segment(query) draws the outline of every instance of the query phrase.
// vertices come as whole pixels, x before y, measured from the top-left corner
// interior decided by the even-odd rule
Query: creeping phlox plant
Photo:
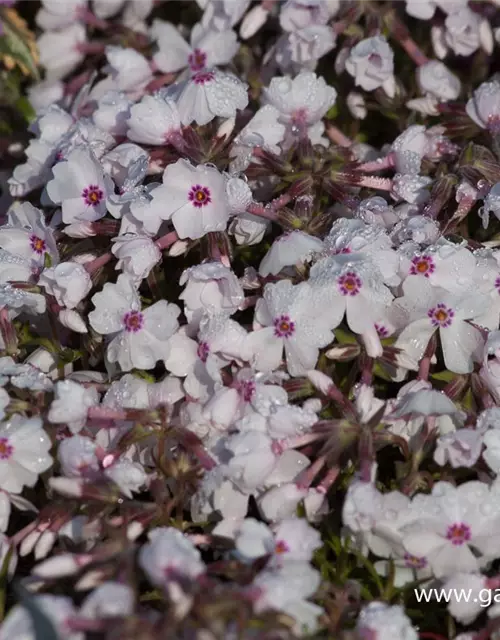
[[[323,638],[338,640],[483,640],[500,638],[500,597],[500,591],[500,99],[500,79],[496,74],[500,13],[497,1],[437,0],[386,2],[325,0],[157,2],[145,0],[42,0],[35,18],[43,80],[27,89],[36,116],[25,154],[8,181],[13,204],[0,216],[0,640],[187,640]],[[442,589],[469,597],[421,598],[422,591],[438,594]]]

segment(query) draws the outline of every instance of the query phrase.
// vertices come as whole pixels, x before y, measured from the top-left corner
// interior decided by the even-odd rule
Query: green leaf
[[[356,337],[350,332],[340,328],[336,328],[334,332],[336,339],[340,344],[356,344],[357,342]]]
[[[4,11],[1,16],[2,20],[3,34],[0,38],[0,57],[4,58],[9,57],[20,66],[22,70],[34,77],[35,81],[40,79],[33,53],[33,48],[29,46],[33,44],[33,36],[19,17],[15,11]]]
[[[456,378],[456,374],[450,371],[446,370],[440,372],[432,374],[430,376],[433,380],[442,381],[447,383],[452,381],[452,380]]]
[[[51,256],[47,251],[44,255],[44,268],[50,268],[52,265],[52,258]]]

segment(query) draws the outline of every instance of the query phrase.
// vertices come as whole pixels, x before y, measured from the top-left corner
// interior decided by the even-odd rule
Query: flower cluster
[[[500,21],[496,3],[434,0],[382,4],[317,0],[192,2],[185,14],[153,0],[42,0],[36,19],[44,80],[27,91],[36,115],[30,130],[33,136],[9,179],[11,201],[0,227],[0,551],[5,584],[23,557],[17,599],[0,626],[0,639],[39,639],[43,623],[60,640],[165,638],[255,638],[330,637],[361,640],[437,638],[499,638],[500,608],[474,598],[426,604],[436,615],[415,615],[414,587],[494,591],[499,585],[500,517],[500,80],[494,73],[495,27]],[[419,21],[429,22],[429,43],[414,40],[405,22],[418,29]]]

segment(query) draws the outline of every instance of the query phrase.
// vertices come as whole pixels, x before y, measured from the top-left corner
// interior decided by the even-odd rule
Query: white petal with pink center
[[[28,418],[15,414],[7,421],[0,423],[0,488],[6,491],[14,493],[21,493],[23,486],[33,487],[37,481],[39,474],[45,471],[52,465],[53,459],[49,453],[52,443],[43,429],[43,422],[39,417]]]
[[[104,175],[102,167],[95,157],[90,152],[83,148],[76,148],[68,155],[66,160],[60,162],[53,167],[53,179],[49,181],[46,188],[48,196],[54,204],[61,204],[63,220],[67,225],[77,221],[94,221],[103,217],[106,213],[106,199],[113,191],[113,185],[110,177]]]
[[[399,326],[404,327],[394,346],[402,350],[398,355],[398,362],[405,368],[416,370],[430,339],[435,331],[439,331],[445,364],[447,368],[456,373],[467,373],[472,370],[474,361],[480,361],[484,342],[480,331],[467,322],[480,316],[489,305],[489,298],[480,294],[468,293],[460,296],[432,286],[425,278],[408,277],[403,286],[404,295],[395,301],[391,311],[393,320],[399,321]]]
[[[294,376],[304,375],[309,370],[315,367],[320,349],[330,343],[333,339],[329,318],[325,318],[324,314],[318,314],[317,310],[322,303],[320,295],[306,282],[294,286],[286,279],[275,284],[266,284],[263,297],[256,305],[253,331],[248,338],[249,347],[253,364],[257,370],[267,372],[276,369],[280,366],[284,348],[286,355],[288,372]]]
[[[89,315],[89,321],[94,330],[101,334],[110,336],[111,340],[107,348],[107,357],[111,363],[117,362],[125,372],[134,368],[143,369],[152,369],[158,360],[164,360],[168,357],[170,350],[169,340],[179,326],[177,318],[180,313],[179,307],[164,300],[160,300],[142,311],[139,295],[130,276],[123,274],[119,276],[116,284],[106,283],[101,291],[93,296],[92,301],[96,308]]]
[[[216,168],[208,165],[200,165],[196,167],[182,159],[168,166],[163,175],[163,184],[151,191],[152,201],[149,206],[148,221],[144,220],[145,227],[149,231],[157,233],[162,220],[171,220],[176,231],[181,239],[187,238],[196,239],[200,238],[209,232],[225,230],[229,216],[229,210],[226,194],[226,181]]]

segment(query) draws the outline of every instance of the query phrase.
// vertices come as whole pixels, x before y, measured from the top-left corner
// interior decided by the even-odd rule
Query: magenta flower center
[[[214,79],[215,75],[212,71],[200,71],[195,73],[192,77],[193,82],[198,85],[202,85],[210,82]]]
[[[30,236],[30,244],[32,249],[36,254],[41,255],[45,253],[46,249],[46,244],[44,240],[33,234],[33,235]]]
[[[382,325],[377,323],[374,326],[377,332],[380,337],[384,338],[388,337],[389,333],[388,329]]]
[[[238,391],[240,396],[244,402],[250,402],[255,394],[256,388],[255,382],[252,380],[246,380],[239,383],[238,387]]]
[[[411,266],[409,271],[410,275],[423,275],[428,278],[430,274],[435,271],[435,265],[432,257],[425,255],[421,256],[415,256],[412,260]]]
[[[199,185],[194,185],[191,189],[188,195],[188,198],[195,208],[201,208],[207,205],[212,202],[210,190],[206,187]]]
[[[90,185],[82,191],[82,197],[87,205],[95,207],[103,200],[104,196],[103,192],[98,185]]]
[[[0,460],[6,460],[10,458],[13,452],[13,446],[9,444],[9,440],[7,438],[3,437],[1,438],[0,439]]]
[[[210,351],[209,345],[205,342],[201,342],[198,347],[197,352],[198,357],[199,357],[202,362],[206,362],[207,359]]]
[[[500,294],[500,276],[496,278],[494,285],[498,293]]]
[[[405,553],[404,558],[405,566],[412,569],[424,569],[427,565],[427,561],[424,557],[420,557]]]
[[[453,545],[459,546],[471,540],[471,531],[469,526],[464,523],[454,523],[448,527],[447,531],[446,538],[451,541]]]
[[[124,314],[123,321],[125,329],[128,332],[136,333],[142,329],[144,324],[144,317],[142,313],[137,311],[131,311]]]
[[[291,337],[295,331],[295,324],[288,315],[283,315],[274,319],[273,323],[275,328],[275,333],[274,331],[276,337],[287,338]]]
[[[275,549],[275,553],[278,554],[282,554],[286,553],[290,551],[290,548],[286,542],[282,540],[280,540],[276,542]]]
[[[205,52],[201,50],[196,48],[188,57],[188,61],[190,68],[193,72],[197,72],[202,70],[206,66],[206,62],[207,56]]]
[[[428,312],[428,316],[431,320],[432,325],[436,327],[444,328],[449,327],[452,323],[453,318],[455,314],[453,310],[445,305],[444,303],[440,303],[435,307],[431,308]]]
[[[338,277],[338,284],[340,292],[345,296],[353,296],[357,295],[360,291],[362,286],[362,281],[359,277],[355,272],[348,272]]]

